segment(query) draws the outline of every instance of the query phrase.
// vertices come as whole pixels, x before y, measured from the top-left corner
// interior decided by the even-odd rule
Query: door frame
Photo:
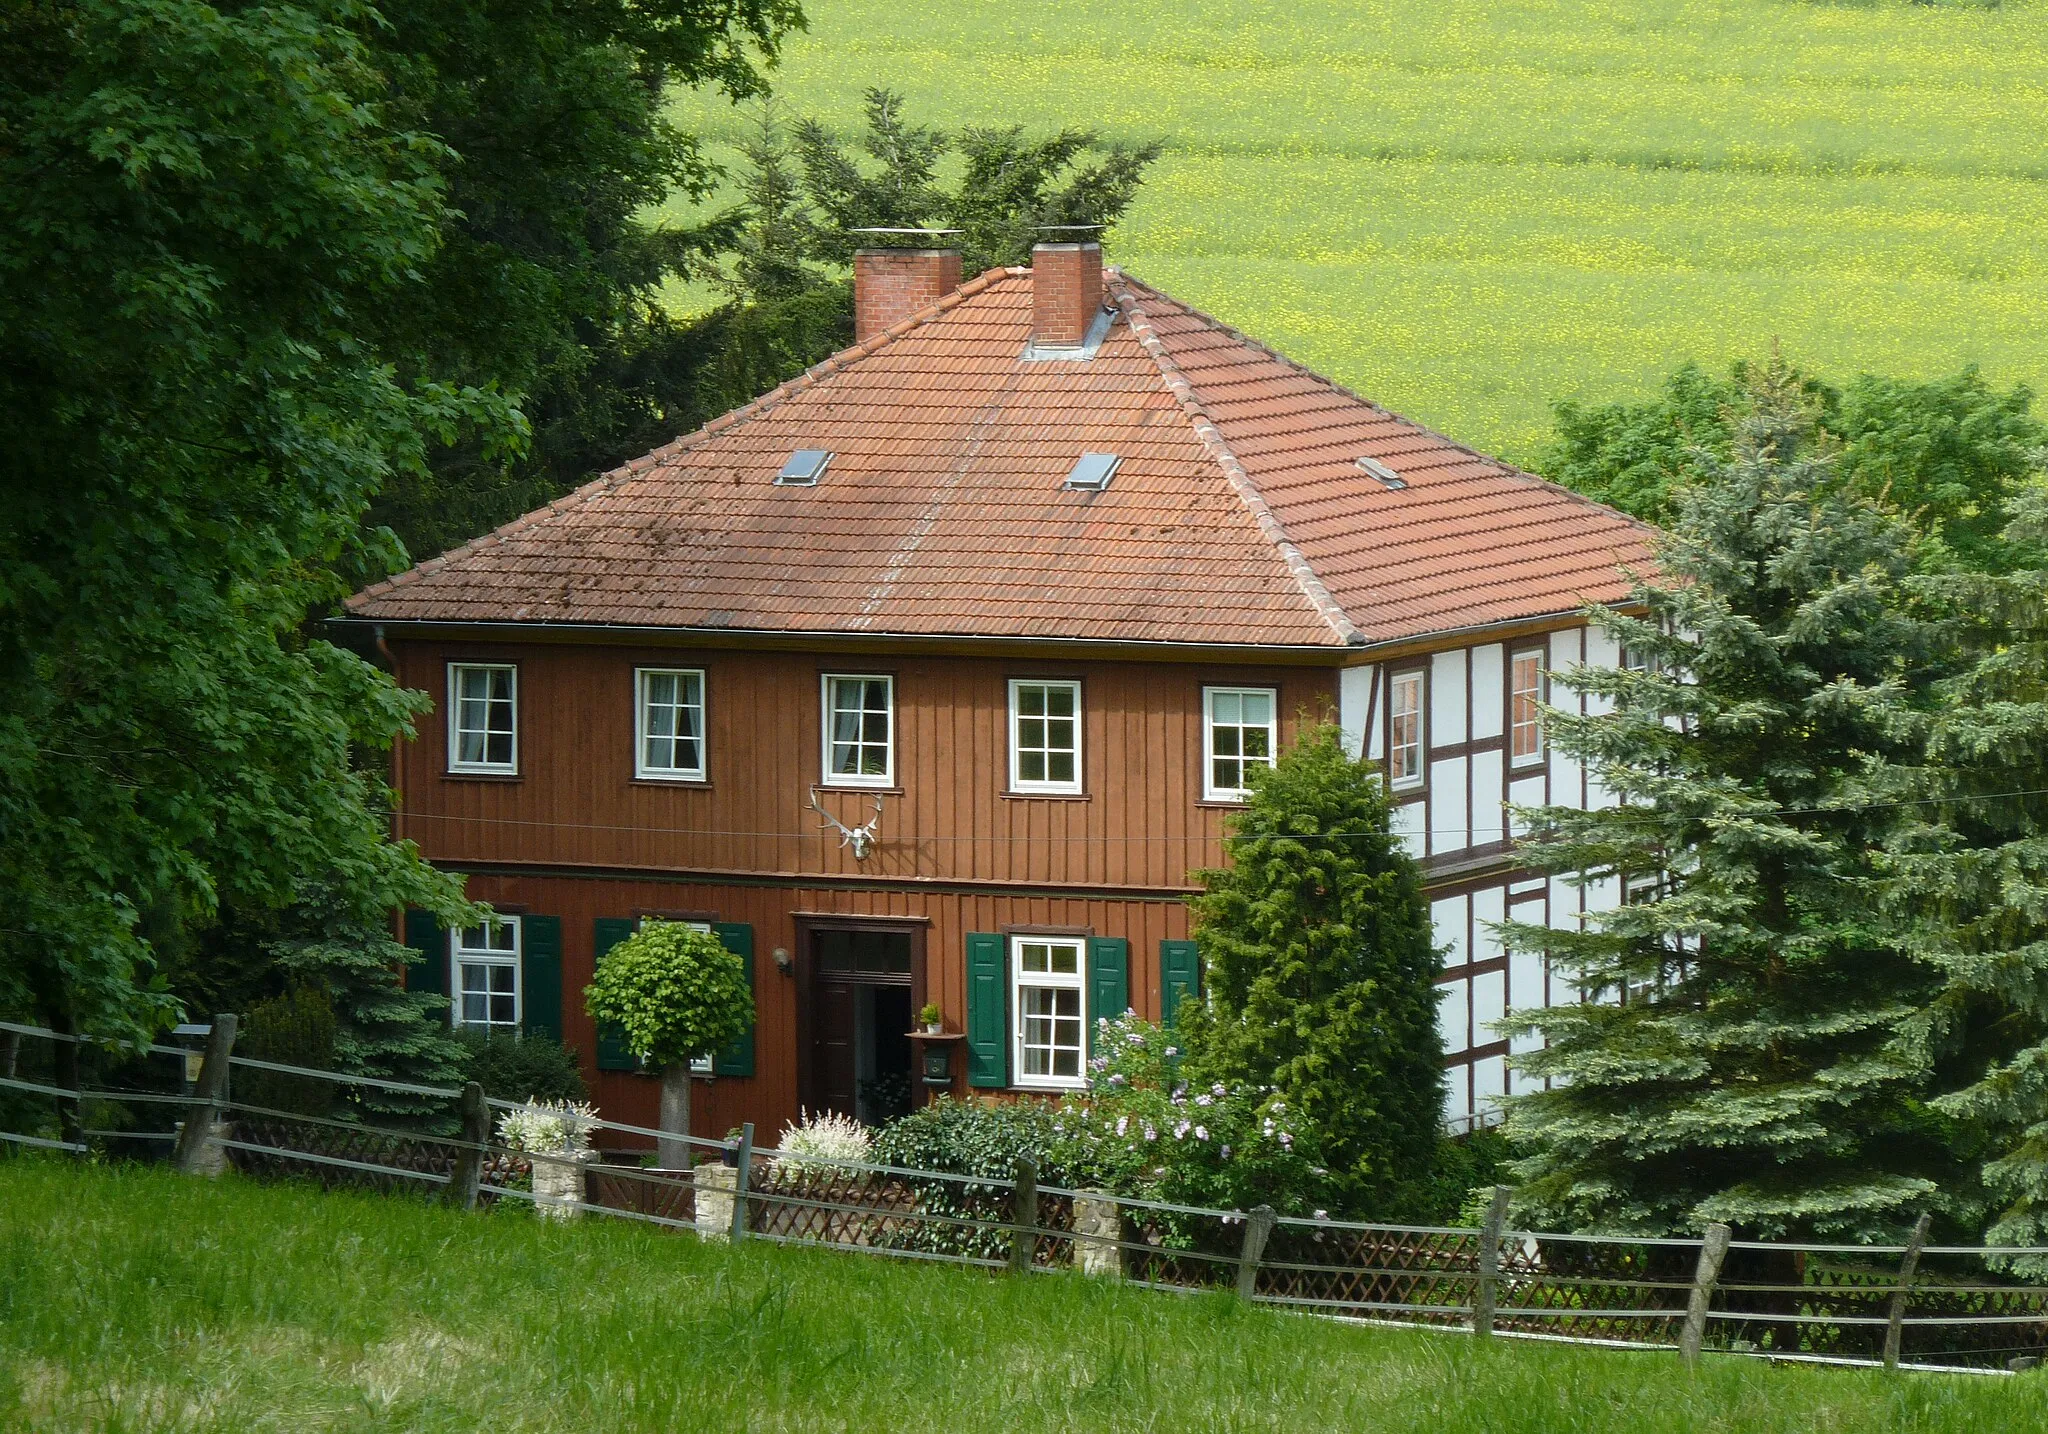
[[[918,1010],[928,1000],[926,955],[927,917],[879,917],[803,912],[793,914],[796,942],[792,971],[795,983],[796,1085],[799,1113],[813,1108],[812,1067],[812,997],[816,975],[813,937],[828,930],[906,935],[911,942],[910,995],[913,1024]],[[913,1072],[913,1096],[917,1089]]]

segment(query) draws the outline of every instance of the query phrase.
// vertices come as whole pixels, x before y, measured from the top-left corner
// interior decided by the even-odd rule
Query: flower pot
[[[939,1022],[927,1022],[924,1028],[926,1034],[935,1036],[943,1033],[943,1024]]]

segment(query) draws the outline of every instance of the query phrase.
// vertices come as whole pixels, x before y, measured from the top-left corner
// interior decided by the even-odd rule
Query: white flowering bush
[[[1077,1179],[1112,1192],[1171,1203],[1240,1210],[1267,1203],[1282,1213],[1306,1214],[1329,1203],[1328,1172],[1319,1166],[1312,1136],[1298,1129],[1285,1102],[1269,1091],[1215,1082],[1191,1085],[1182,1072],[1181,1054],[1171,1033],[1128,1012],[1121,1019],[1100,1022],[1086,1092],[1066,1098],[1055,1116],[1056,1162],[1073,1170]]]
[[[498,1124],[499,1142],[508,1148],[523,1152],[583,1158],[590,1153],[592,1133],[596,1129],[597,1115],[594,1106],[583,1102],[531,1101],[502,1115]]]
[[[853,1117],[834,1112],[804,1113],[799,1120],[785,1125],[778,1140],[782,1158],[776,1164],[777,1171],[795,1174],[831,1168],[835,1163],[872,1163],[872,1132]]]

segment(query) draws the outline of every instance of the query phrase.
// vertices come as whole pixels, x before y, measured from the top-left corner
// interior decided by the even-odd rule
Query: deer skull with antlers
[[[818,789],[815,785],[810,788],[810,805],[823,819],[820,830],[836,830],[842,834],[841,847],[850,847],[856,861],[863,861],[872,849],[883,809],[883,798],[879,795],[874,796],[874,815],[866,822],[856,827],[849,827],[824,808],[818,797]]]

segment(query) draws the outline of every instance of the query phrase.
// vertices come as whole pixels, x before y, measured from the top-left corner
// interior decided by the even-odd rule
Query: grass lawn
[[[1424,6],[1384,0],[945,0],[808,0],[812,30],[791,44],[775,84],[788,108],[850,128],[864,87],[884,83],[908,95],[914,118],[942,123],[1090,124],[1117,138],[1160,138],[1169,149],[1111,247],[1114,260],[1345,383],[1479,447],[1528,461],[1546,435],[1550,400],[1640,395],[1681,359],[1760,355],[1775,334],[1795,359],[1842,378],[1862,369],[1924,378],[1978,361],[1997,384],[2048,381],[2048,150],[2048,6],[1718,0],[1444,0]],[[714,97],[682,98],[678,115],[726,156],[743,117]]]
[[[990,1431],[1318,1429],[1456,1431],[1998,1431],[2048,1428],[2048,1375],[2014,1379],[1787,1368],[1723,1357],[1690,1374],[1664,1352],[1611,1352],[1356,1327],[1241,1307],[1227,1297],[1177,1298],[1059,1276],[1016,1280],[970,1271],[755,1244],[738,1252],[623,1222],[546,1227],[523,1210],[466,1216],[405,1201],[0,1159],[0,1428],[28,1430],[791,1430]]]

